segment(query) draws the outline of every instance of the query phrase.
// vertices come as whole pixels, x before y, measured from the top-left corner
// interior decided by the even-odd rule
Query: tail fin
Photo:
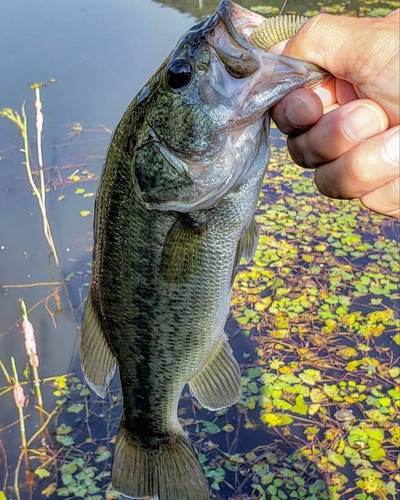
[[[158,442],[154,447],[144,447],[142,443],[132,437],[128,431],[121,425],[117,436],[112,474],[112,485],[121,494],[137,499],[178,500],[209,500],[207,480],[198,460],[197,455],[191,443],[183,432],[172,435],[168,442]]]

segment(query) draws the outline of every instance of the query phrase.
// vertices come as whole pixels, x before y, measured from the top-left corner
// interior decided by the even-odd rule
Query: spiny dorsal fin
[[[116,441],[112,474],[112,483],[115,490],[131,498],[139,499],[180,500],[209,500],[208,485],[195,451],[188,438],[182,431],[171,434],[165,439],[154,442],[151,447],[147,446],[128,432],[121,424]]]
[[[113,377],[116,366],[116,360],[101,329],[100,323],[92,302],[90,290],[89,292],[83,316],[81,336],[81,344],[80,351],[82,371],[89,386],[100,396],[105,397],[109,385]]]
[[[202,368],[189,382],[191,392],[206,409],[215,410],[228,407],[234,404],[240,399],[242,390],[240,369],[225,335],[222,335]]]
[[[162,277],[169,283],[183,283],[187,282],[197,274],[201,264],[203,255],[206,232],[206,224],[197,222],[191,218],[189,214],[181,214],[168,232],[164,246],[161,259],[160,269]]]
[[[236,251],[234,264],[232,276],[232,284],[233,284],[242,256],[248,263],[252,258],[257,248],[258,241],[259,235],[258,226],[253,216],[247,228],[243,232],[238,242]]]

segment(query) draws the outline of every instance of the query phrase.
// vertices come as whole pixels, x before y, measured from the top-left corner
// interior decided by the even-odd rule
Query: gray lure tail
[[[267,52],[271,47],[284,40],[292,38],[306,21],[308,21],[308,17],[303,16],[285,15],[270,18],[256,27],[250,36],[248,40],[250,44],[259,48]]]
[[[209,500],[207,483],[196,453],[187,436],[182,432],[171,435],[168,441],[160,442],[151,447],[145,447],[141,442],[132,438],[126,429],[121,425],[117,436],[112,474],[112,485],[119,493],[136,499],[181,500]]]

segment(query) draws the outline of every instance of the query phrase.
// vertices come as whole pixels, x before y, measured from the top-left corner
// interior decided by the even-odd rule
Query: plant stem
[[[40,409],[43,410],[43,400],[41,392],[40,381],[37,368],[35,361],[35,355],[32,349],[31,350],[31,362],[33,374],[35,391],[36,392],[37,402]]]
[[[60,267],[59,261],[52,236],[51,231],[46,212],[45,201],[45,192],[43,189],[43,196],[39,191],[33,179],[32,172],[30,164],[29,149],[29,145],[27,127],[27,119],[25,111],[25,105],[23,104],[21,108],[22,120],[23,125],[23,129],[21,129],[21,134],[23,138],[24,144],[25,163],[28,179],[31,186],[38,201],[39,207],[42,215],[43,223],[44,234],[54,258],[56,263],[57,267]]]
[[[34,104],[36,111],[36,120],[37,142],[37,150],[39,170],[40,182],[40,189],[42,196],[42,201],[45,205],[45,188],[43,168],[43,160],[41,142],[41,136],[43,128],[43,115],[41,111],[42,105],[40,98],[40,88],[41,87],[37,86],[34,88],[35,92],[35,100]]]
[[[48,416],[48,417],[43,424],[33,436],[29,440],[27,444],[29,447],[33,443],[36,438],[44,431],[53,417],[59,412],[60,408],[58,405]],[[20,500],[19,484],[18,480],[19,472],[22,460],[23,454],[23,450],[19,456],[16,467],[14,475],[14,489],[17,499]]]
[[[22,452],[25,458],[25,462],[26,472],[30,470],[28,453],[27,446],[26,433],[24,421],[23,406],[24,398],[15,398],[15,403],[18,409],[20,428],[21,440],[22,448]],[[20,393],[20,391],[23,391],[19,383],[17,371],[15,361],[13,357],[11,357],[11,361],[13,374],[14,378],[14,386],[16,390],[16,393]]]
[[[0,359],[0,368],[2,371],[6,379],[8,384],[11,385],[12,385],[12,381],[2,361]]]

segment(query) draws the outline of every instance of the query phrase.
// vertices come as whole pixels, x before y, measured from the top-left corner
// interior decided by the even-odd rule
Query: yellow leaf
[[[76,188],[75,193],[76,194],[83,194],[85,191],[85,189],[83,188]]]
[[[63,200],[65,197],[65,195],[61,195],[56,199],[59,201]]]
[[[344,358],[348,358],[355,357],[358,355],[358,351],[354,348],[350,347],[346,347],[338,350],[336,350],[336,354]]]
[[[394,335],[393,336],[392,338],[394,342],[398,345],[400,345],[400,333],[398,333]]]
[[[315,414],[319,411],[321,405],[319,404],[311,404],[308,409],[308,412],[310,416],[314,415]]]
[[[82,210],[81,212],[80,210],[80,215],[83,217],[88,217],[86,216],[90,215],[90,211],[88,210]]]
[[[6,500],[6,496],[4,492],[4,491],[1,490],[0,493],[0,500]]]
[[[261,418],[262,422],[266,424],[270,427],[278,426],[287,425],[293,422],[293,419],[288,415],[276,413],[266,413],[261,416]]]
[[[358,368],[362,361],[360,360],[356,360],[349,362],[346,367],[346,370],[352,372],[350,371],[354,371]]]
[[[51,483],[41,492],[44,496],[49,497],[57,490],[57,482],[52,482],[54,483]],[[1,496],[0,499],[1,500]]]

